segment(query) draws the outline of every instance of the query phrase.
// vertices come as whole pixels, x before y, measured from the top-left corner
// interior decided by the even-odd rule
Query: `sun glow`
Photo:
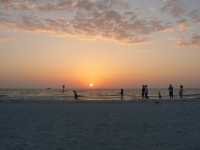
[[[90,83],[90,87],[93,87],[93,83]]]

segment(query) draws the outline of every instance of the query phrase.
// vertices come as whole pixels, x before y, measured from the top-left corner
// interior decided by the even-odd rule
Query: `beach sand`
[[[22,101],[14,102],[9,102],[5,101],[0,102],[0,146],[1,150],[6,150],[11,149],[18,150],[25,149],[29,150],[33,149],[50,150],[63,150],[67,149],[84,150],[103,150],[107,149],[112,150],[131,150],[136,149],[140,150],[153,149],[163,150],[176,149],[186,150],[191,149],[200,149],[200,108],[200,101],[196,99],[192,100],[185,99],[179,100],[169,100],[165,99],[156,104],[152,100],[134,101],[52,101],[32,101],[26,102]]]

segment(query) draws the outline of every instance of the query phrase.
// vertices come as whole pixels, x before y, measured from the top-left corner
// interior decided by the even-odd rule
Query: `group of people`
[[[148,94],[148,89],[147,85],[143,85],[142,90],[142,99],[147,98],[145,99],[149,99]],[[173,98],[173,88],[171,84],[170,85],[168,89],[169,91],[169,95],[170,99]],[[181,99],[183,96],[183,87],[184,86],[180,85],[179,96]],[[119,94],[121,95],[121,99],[123,99],[123,94],[124,92],[122,88],[121,91]],[[78,96],[75,90],[74,91],[73,90],[74,94],[76,100]],[[159,99],[162,99],[161,93],[159,91]]]
[[[149,99],[148,94],[148,89],[147,85],[143,85],[142,92],[142,100],[145,96],[146,99]]]
[[[143,85],[142,92],[142,100],[144,97],[144,95],[146,99],[149,99],[148,94],[148,90],[147,85]],[[170,99],[173,98],[173,88],[171,84],[170,85],[168,89],[169,91],[169,95]],[[180,85],[179,93],[179,97],[182,98],[183,96],[183,85]],[[161,93],[159,91],[159,99],[162,99]]]
[[[170,99],[173,98],[173,88],[171,84],[170,83],[169,89],[168,87]],[[183,85],[180,85],[179,93],[179,97],[182,98],[183,96]]]

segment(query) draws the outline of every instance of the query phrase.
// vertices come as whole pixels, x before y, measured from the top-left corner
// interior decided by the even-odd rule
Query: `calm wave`
[[[63,94],[62,89],[0,89],[0,100],[28,100],[74,100],[74,95],[73,90],[67,89]],[[120,89],[77,89],[76,91],[78,95],[78,99],[81,100],[121,100],[119,92],[120,92]],[[124,100],[141,100],[141,89],[124,89]],[[161,92],[162,98],[163,99],[169,99],[168,89],[149,89],[149,98],[152,99],[158,99],[158,92]],[[200,89],[184,89],[183,98],[186,99],[200,99]],[[175,89],[174,92],[174,99],[178,99],[179,97],[178,93],[179,89]]]

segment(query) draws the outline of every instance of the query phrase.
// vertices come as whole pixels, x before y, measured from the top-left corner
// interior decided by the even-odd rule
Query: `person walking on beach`
[[[169,89],[168,87],[170,99],[173,98],[173,88],[171,84],[170,85]]]
[[[73,90],[74,94],[76,101],[78,96],[75,90],[74,91]]]
[[[148,94],[148,88],[146,84],[145,87],[145,95],[146,99],[149,99]]]
[[[183,92],[183,87],[184,86],[180,85],[179,96],[181,99],[183,95],[182,96]]]
[[[161,93],[159,91],[159,99],[162,99]]]
[[[143,85],[142,92],[142,99],[144,99],[145,91],[145,85]]]
[[[118,94],[121,94],[121,99],[123,99],[123,89],[120,90],[122,91]]]

